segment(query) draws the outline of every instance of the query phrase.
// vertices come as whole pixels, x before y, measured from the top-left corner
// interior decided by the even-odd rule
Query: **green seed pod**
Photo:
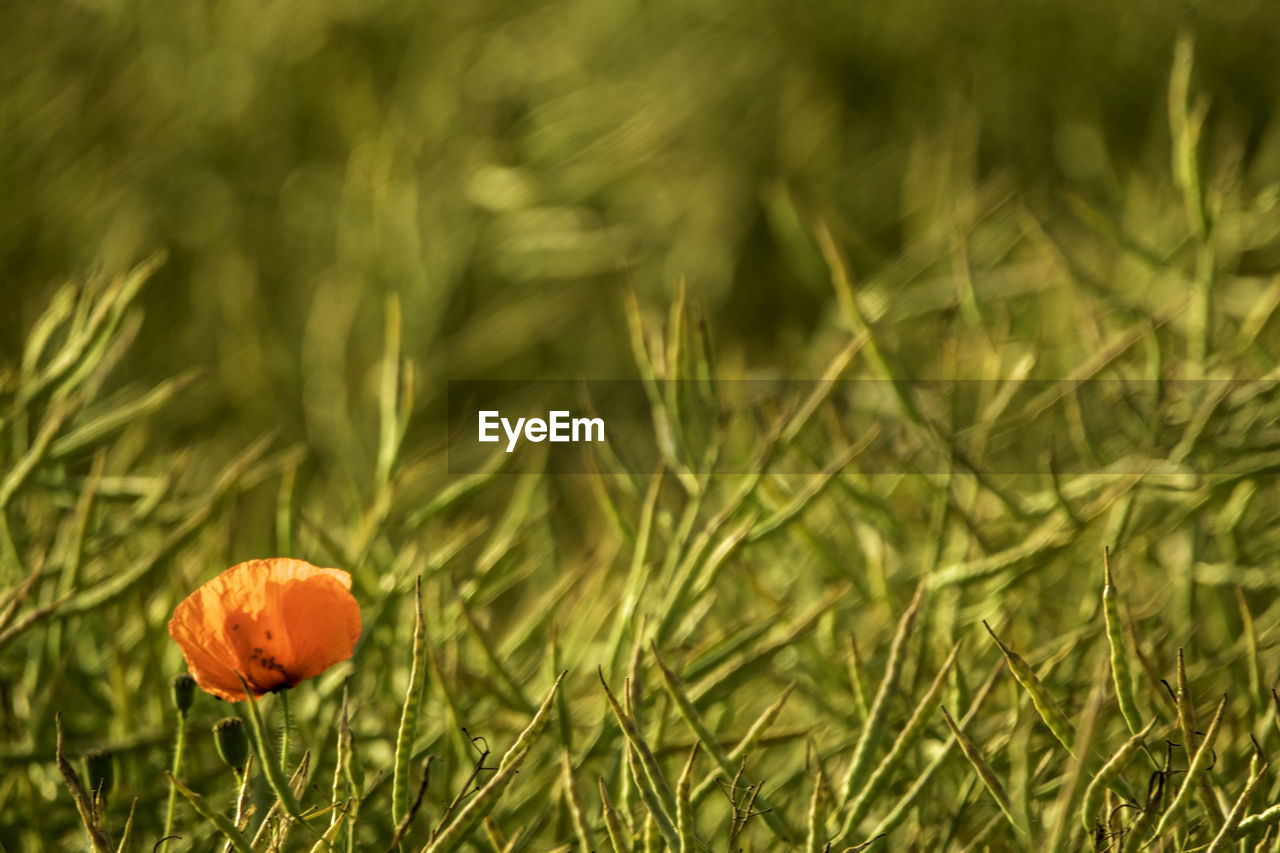
[[[180,715],[184,716],[193,704],[196,684],[194,679],[190,674],[183,673],[173,677],[171,685],[174,704]]]
[[[1224,695],[1220,700],[1212,721],[1193,757],[1183,779],[1182,784],[1162,816],[1155,830],[1156,836],[1163,836],[1173,824],[1181,818],[1192,792],[1198,788],[1205,772],[1213,756],[1213,747],[1220,728],[1228,698]]]
[[[102,749],[94,749],[85,753],[83,757],[86,775],[90,791],[96,796],[99,790],[104,798],[112,790],[114,779],[114,755],[110,750]]]
[[[1081,822],[1086,831],[1092,830],[1101,808],[1106,791],[1118,778],[1131,758],[1143,744],[1145,738],[1157,721],[1153,719],[1143,728],[1126,741],[1098,772],[1088,786],[1081,807]]]
[[[624,829],[618,815],[608,795],[603,778],[599,778],[599,787],[603,813],[606,827],[614,853],[623,853],[632,849],[630,833]]]
[[[244,730],[243,721],[237,717],[225,717],[217,722],[212,729],[218,754],[237,774],[242,773],[248,758],[249,750],[248,738]]]
[[[1118,706],[1130,732],[1135,735],[1143,729],[1142,717],[1135,700],[1128,655],[1124,644],[1118,594],[1109,563],[1109,550],[1104,549],[1104,582],[1102,596],[1105,630],[1109,645],[1111,666]]]
[[[977,747],[954,721],[945,706],[941,706],[943,717],[955,740],[1013,828],[1024,837],[1029,837],[1029,831],[1014,809],[1008,794],[999,779],[982,756]]]
[[[1004,643],[984,620],[984,626],[1003,654],[1010,670],[1016,679],[1030,695],[1034,707],[1049,729],[1069,753],[1074,755],[1075,729],[1031,668],[1023,658]]]

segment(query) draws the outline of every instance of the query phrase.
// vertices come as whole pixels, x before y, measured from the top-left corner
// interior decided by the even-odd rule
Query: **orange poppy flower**
[[[192,676],[203,690],[231,703],[246,698],[238,673],[256,696],[291,687],[350,657],[362,630],[358,604],[350,592],[351,576],[343,570],[317,567],[297,559],[277,558],[247,561],[230,568],[197,589],[177,606],[168,626],[170,635],[179,644]]]

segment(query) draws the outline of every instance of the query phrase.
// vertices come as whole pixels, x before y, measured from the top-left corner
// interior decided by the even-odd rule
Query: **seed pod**
[[[172,693],[174,704],[180,715],[185,716],[193,703],[196,683],[193,677],[185,672],[174,676],[171,682]]]
[[[603,778],[599,778],[599,787],[603,813],[606,827],[614,853],[623,853],[630,850],[632,846],[629,837],[629,833],[624,829],[616,811],[608,795]]]
[[[1225,853],[1232,848],[1238,827],[1250,802],[1256,793],[1270,765],[1264,761],[1251,778],[1247,785],[1238,798],[1226,819],[1222,828],[1210,844],[1207,853]]]
[[[1181,786],[1158,823],[1155,832],[1156,836],[1162,836],[1182,815],[1192,792],[1197,789],[1213,754],[1213,748],[1225,711],[1227,700],[1225,694],[1220,700],[1210,726],[1196,751],[1186,772]]]
[[[1109,563],[1109,551],[1104,548],[1104,582],[1102,596],[1105,627],[1110,653],[1110,660],[1118,705],[1127,726],[1133,736],[1142,730],[1142,718],[1137,706],[1133,690],[1132,678],[1123,638],[1117,590]]]
[[[249,750],[248,737],[244,730],[243,721],[237,717],[225,717],[217,722],[212,729],[218,754],[237,774],[242,773],[248,758]]]
[[[1026,661],[1002,641],[984,620],[984,626],[1003,654],[1010,670],[1018,681],[1028,693],[1037,712],[1053,734],[1068,751],[1074,755],[1075,729]]]
[[[944,719],[964,754],[1014,829],[1025,838],[1030,836],[1029,830],[1014,810],[1011,800],[1001,782],[982,756],[976,745],[972,742],[952,718],[946,707],[941,707]]]
[[[114,755],[110,750],[102,749],[93,749],[85,753],[83,758],[89,789],[95,798],[101,793],[104,798],[112,790],[114,779]]]
[[[1081,820],[1083,826],[1087,832],[1092,829],[1107,789],[1118,778],[1131,758],[1142,745],[1146,736],[1155,724],[1156,720],[1152,719],[1145,727],[1128,739],[1097,773],[1087,788],[1081,809]]]

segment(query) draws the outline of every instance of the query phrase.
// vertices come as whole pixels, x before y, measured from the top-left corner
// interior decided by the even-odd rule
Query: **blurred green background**
[[[1175,650],[1187,646],[1202,697],[1224,688],[1269,709],[1257,642],[1241,650],[1252,605],[1265,652],[1276,644],[1277,410],[1273,385],[1227,400],[1199,388],[1146,419],[1212,451],[1167,459],[1174,472],[1121,500],[1084,481],[1038,483],[1022,505],[957,478],[841,476],[830,495],[798,479],[760,477],[745,505],[733,479],[711,480],[709,496],[668,483],[652,498],[630,477],[452,479],[446,475],[444,412],[448,379],[635,378],[629,318],[655,349],[709,334],[720,377],[816,378],[834,364],[849,378],[984,379],[984,393],[1019,394],[1019,382],[1089,374],[1133,380],[1280,377],[1280,74],[1280,7],[1270,2],[717,2],[192,2],[7,4],[0,29],[0,200],[0,558],[40,581],[27,608],[65,606],[0,657],[1,762],[0,829],[42,838],[29,816],[60,803],[50,850],[80,832],[50,762],[52,710],[65,709],[72,745],[113,737],[155,838],[172,722],[163,688],[179,663],[163,628],[175,602],[215,569],[255,555],[295,552],[352,569],[368,628],[351,695],[365,707],[356,735],[375,769],[388,767],[405,666],[408,589],[426,574],[429,628],[467,713],[452,719],[433,706],[423,749],[479,719],[496,743],[527,721],[486,685],[454,598],[469,597],[532,697],[545,690],[549,625],[562,625],[577,721],[601,719],[594,666],[645,634],[639,615],[658,616],[688,671],[782,626],[807,625],[708,695],[726,733],[799,671],[806,696],[775,762],[789,815],[803,814],[804,737],[821,721],[829,760],[853,743],[842,667],[854,632],[877,675],[893,626],[920,577],[943,589],[910,678],[933,676],[940,647],[1005,616],[1018,645],[1071,658],[1053,688],[1078,709],[1100,669],[1076,644],[1097,605],[1097,566],[1104,544],[1123,554],[1154,708]],[[728,518],[764,538],[695,609],[665,599],[692,530],[719,542]],[[784,452],[820,471],[854,444],[830,405]],[[645,505],[664,567],[635,610],[617,609]],[[1032,730],[1008,696],[982,725],[1018,736],[998,770],[1029,789]],[[912,830],[930,838],[972,781],[958,760]],[[326,737],[343,671],[331,674],[298,709],[310,735]],[[134,302],[104,284],[160,250],[168,256]],[[1120,422],[1104,404],[1086,413],[1066,390],[1068,415],[1105,431]],[[617,733],[607,727],[584,767],[609,774]],[[997,651],[984,644],[963,661],[974,684]],[[531,780],[510,815],[533,815],[543,791]],[[1236,731],[1222,767],[1243,773],[1245,737]],[[110,304],[113,318],[80,339],[85,314]],[[735,434],[733,450],[752,460],[758,436]],[[811,642],[807,610],[834,607]],[[48,346],[23,350],[43,314]],[[849,342],[870,328],[875,341],[855,358]],[[832,286],[845,259],[853,295]],[[162,381],[201,371],[180,393]],[[684,280],[690,313],[670,309]],[[386,333],[399,305],[400,347]]]
[[[401,294],[406,354],[418,365],[420,424],[440,405],[447,377],[633,376],[621,319],[621,283],[633,281],[647,310],[663,310],[682,276],[731,368],[813,373],[808,351],[831,324],[832,287],[811,233],[817,218],[829,225],[859,281],[880,287],[886,326],[956,305],[956,286],[909,287],[953,272],[955,234],[985,220],[1034,215],[1047,229],[1081,230],[1064,189],[1110,216],[1184,232],[1168,176],[1167,78],[1178,31],[1196,35],[1196,88],[1212,97],[1204,151],[1257,189],[1280,179],[1273,45],[1280,43],[1280,9],[1269,3],[1046,2],[744,3],[598,2],[423,4],[400,2],[84,2],[11,5],[0,38],[0,274],[7,294],[0,335],[5,360],[16,359],[22,337],[60,281],[98,269],[114,274],[161,248],[170,258],[143,296],[148,316],[125,376],[146,384],[193,364],[211,371],[177,416],[188,431],[222,424],[242,438],[279,424],[333,460],[350,457],[361,411],[370,408],[387,292]],[[968,247],[980,291],[985,270],[1015,259],[1027,238],[1022,220],[1015,235]],[[1056,289],[1060,283],[1007,268],[992,297]],[[1055,337],[1039,310],[1019,313],[1007,334],[1024,339]],[[907,375],[935,375],[934,350],[915,346],[902,355]],[[1134,173],[1149,182],[1135,203]]]

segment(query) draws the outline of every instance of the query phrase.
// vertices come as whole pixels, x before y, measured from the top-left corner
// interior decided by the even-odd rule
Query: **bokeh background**
[[[60,850],[82,837],[52,758],[51,712],[63,710],[74,750],[110,739],[147,816],[139,835],[157,839],[173,723],[165,685],[181,664],[164,628],[174,604],[215,570],[246,558],[287,552],[352,569],[370,637],[354,665],[301,694],[297,719],[315,744],[329,738],[343,674],[362,709],[355,736],[372,768],[388,767],[407,672],[408,589],[425,574],[431,635],[453,679],[432,677],[421,748],[446,752],[459,724],[481,724],[497,745],[528,719],[474,674],[485,669],[455,606],[466,596],[531,698],[544,693],[555,624],[561,626],[577,726],[603,719],[594,670],[608,641],[616,689],[640,613],[671,623],[662,652],[705,679],[721,642],[804,625],[707,693],[727,734],[801,678],[785,744],[757,766],[780,784],[786,812],[804,815],[810,734],[835,767],[855,743],[844,666],[852,638],[879,676],[894,626],[920,577],[950,589],[932,609],[909,676],[918,687],[939,671],[943,647],[968,634],[963,676],[976,685],[997,657],[979,623],[991,619],[1039,664],[1047,647],[1066,649],[1052,689],[1077,714],[1100,668],[1076,643],[1095,622],[1102,544],[1123,552],[1150,710],[1166,710],[1159,681],[1185,645],[1200,695],[1249,695],[1266,741],[1277,628],[1275,562],[1280,550],[1275,388],[1255,388],[1228,406],[1192,382],[1177,400],[1161,380],[1280,376],[1280,73],[1280,7],[1268,0],[1181,4],[1152,0],[807,0],[565,0],[420,4],[405,0],[61,0],[3,6],[0,22],[0,486],[74,388],[91,387],[31,475],[0,500],[0,581],[11,591],[30,570],[39,582],[24,608],[54,607],[0,656],[0,840]],[[815,379],[868,327],[877,343],[851,363],[851,377],[877,379],[1059,380],[1089,366],[1161,391],[1130,419],[1197,439],[1195,411],[1206,411],[1207,453],[1170,460],[1181,480],[1156,483],[1114,510],[1087,485],[1039,482],[1024,506],[929,478],[842,478],[809,507],[808,479],[768,478],[743,512],[779,520],[696,608],[661,610],[681,553],[680,517],[716,517],[728,479],[700,510],[668,478],[653,516],[666,573],[631,613],[614,609],[627,575],[646,488],[624,478],[505,478],[464,488],[447,473],[445,414],[449,379],[636,379],[627,308],[631,290],[654,347],[676,317],[710,340],[720,378]],[[125,350],[78,352],[76,364],[120,363],[103,378],[72,369],[28,395],[39,365],[75,338],[64,326],[24,365],[24,346],[46,310],[96,305],[107,283],[161,251],[165,259],[101,344],[136,336]],[[979,722],[990,733],[1017,732],[996,770],[1030,790],[1027,757],[1053,753],[1015,699]],[[969,769],[956,760],[908,833],[936,844],[940,825],[983,836],[942,810],[971,794]],[[819,472],[853,443],[824,409],[787,453]],[[581,775],[614,777],[618,732],[604,726]],[[505,821],[541,820],[546,778],[533,772]],[[1249,740],[1240,729],[1220,753],[1242,787]],[[207,747],[190,772],[210,789],[219,769]],[[1121,422],[1103,402],[1083,420],[1104,431]],[[466,713],[445,716],[438,684],[451,684]],[[368,822],[371,848],[387,848],[389,824]],[[466,742],[439,779],[466,776]],[[737,435],[736,460],[754,459],[756,435]],[[569,838],[565,812],[535,842]],[[200,734],[224,711],[204,703]],[[841,298],[839,255],[853,295]],[[924,766],[913,756],[896,788]]]
[[[409,589],[425,575],[430,642],[443,649],[420,747],[447,751],[459,724],[480,721],[497,744],[528,719],[484,678],[483,637],[494,638],[528,696],[542,696],[550,663],[573,669],[571,726],[603,719],[595,668],[607,643],[615,689],[646,615],[667,625],[661,652],[704,679],[723,735],[801,679],[784,746],[756,765],[779,784],[787,813],[804,814],[811,734],[834,767],[856,742],[857,640],[873,678],[885,672],[889,637],[920,579],[941,590],[909,669],[912,689],[938,673],[946,646],[970,634],[952,707],[998,658],[979,624],[988,618],[1037,663],[1062,662],[1052,689],[1078,715],[1097,676],[1098,565],[1104,544],[1121,551],[1148,710],[1169,716],[1160,682],[1185,644],[1199,695],[1249,696],[1263,741],[1276,737],[1269,693],[1280,620],[1273,569],[1280,552],[1275,383],[1226,399],[1193,381],[1180,399],[1164,379],[1280,377],[1280,74],[1280,7],[1264,0],[1217,3],[1094,0],[837,2],[567,0],[422,4],[397,0],[85,0],[5,5],[0,24],[0,515],[4,588],[36,578],[27,611],[49,606],[0,657],[0,835],[59,850],[81,835],[52,758],[51,713],[62,708],[75,750],[110,739],[156,839],[173,721],[165,686],[181,664],[164,628],[174,603],[218,568],[265,553],[294,553],[352,569],[369,637],[353,664],[302,693],[297,716],[315,743],[330,736],[344,674],[362,711],[355,735],[372,768],[388,768],[408,667]],[[758,477],[745,504],[732,479],[712,482],[707,499],[668,476],[660,493],[629,477],[450,478],[445,451],[448,380],[636,379],[631,331],[643,325],[653,346],[707,338],[721,378],[818,379],[861,332],[875,344],[844,365],[855,379],[988,379],[972,410],[1027,378],[1052,382],[1084,372],[1149,384],[1155,404],[1125,420],[1190,438],[1171,472],[1125,497],[1045,476],[1011,499],[961,478],[863,477],[856,463],[830,481]],[[1037,761],[1056,749],[1011,692],[978,724],[1000,742],[996,769],[1047,815]],[[981,840],[989,816],[946,812],[974,792],[970,768],[955,759],[907,832],[945,847],[951,832]],[[708,570],[697,607],[670,590],[691,530],[719,543],[729,516],[764,542]],[[77,314],[120,296],[105,284],[160,251],[166,260],[59,374],[55,357],[76,345]],[[834,407],[822,409],[785,452],[811,472],[853,456]],[[567,811],[543,822],[546,777],[534,772],[503,820],[542,821],[537,843],[569,837]],[[644,566],[629,567],[646,505],[663,573],[629,612],[615,606]],[[619,772],[612,723],[580,763],[585,778]],[[1236,729],[1217,773],[1243,786],[1249,739]],[[1121,422],[1109,402],[1081,411],[1071,423],[1105,431]],[[440,779],[465,777],[470,746],[463,742]],[[190,772],[206,783],[220,770],[207,748]],[[903,788],[924,765],[923,749],[885,790]],[[753,459],[758,435],[734,434],[737,459]],[[464,701],[456,718],[440,708],[442,683]],[[385,850],[390,824],[369,821],[366,838]],[[25,349],[47,315],[48,347]],[[480,614],[466,629],[458,596]],[[919,435],[923,418],[892,414]],[[565,659],[548,652],[560,625]],[[29,818],[57,814],[48,832]]]
[[[86,0],[10,7],[0,38],[0,284],[0,350],[9,361],[58,283],[89,272],[117,273],[161,248],[169,258],[143,296],[148,317],[125,376],[144,384],[197,364],[210,372],[176,415],[185,430],[231,429],[238,440],[279,425],[337,464],[353,457],[382,342],[384,295],[401,295],[406,353],[418,366],[418,427],[436,421],[447,378],[635,375],[623,332],[621,284],[632,281],[646,310],[663,311],[682,276],[730,367],[805,375],[832,315],[833,293],[812,233],[817,220],[830,227],[885,334],[922,344],[913,322],[957,306],[955,234],[990,226],[967,250],[980,294],[995,301],[1061,290],[1052,270],[1020,268],[1030,222],[1095,255],[1086,208],[1118,223],[1141,223],[1151,246],[1186,232],[1169,174],[1168,76],[1178,32],[1195,35],[1197,92],[1209,98],[1204,159],[1257,191],[1280,179],[1273,45],[1280,39],[1280,10],[1265,2],[1206,4],[909,0],[901,3],[542,2],[538,3],[285,2],[137,3]],[[1005,336],[1056,339],[1053,311],[1017,309]],[[934,346],[895,347],[907,375],[937,375]],[[1250,247],[1264,274],[1280,254],[1269,233]]]

